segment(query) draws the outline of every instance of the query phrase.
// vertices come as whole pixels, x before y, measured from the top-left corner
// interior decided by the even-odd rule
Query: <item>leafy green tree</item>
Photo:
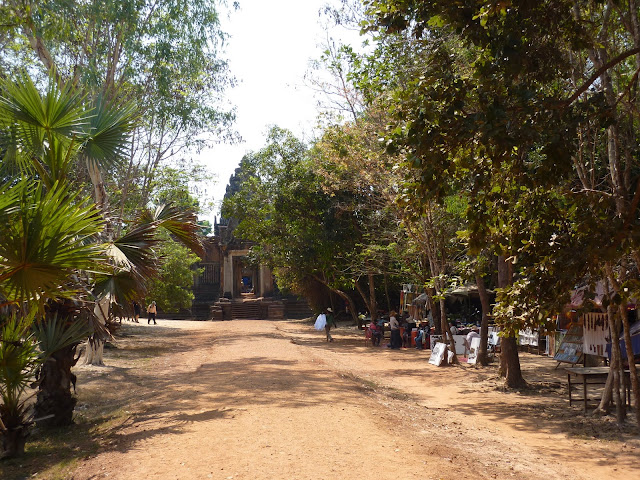
[[[499,296],[500,310],[495,312],[507,335],[509,351],[515,351],[513,336],[520,327],[539,325],[577,283],[604,278],[616,293],[610,297],[615,303],[610,310],[611,332],[616,337],[621,329],[630,345],[623,307],[627,293],[634,290],[638,262],[635,219],[640,197],[635,150],[637,143],[636,94],[640,47],[637,5],[629,4],[554,1],[528,2],[428,2],[377,0],[367,2],[371,21],[368,27],[393,36],[401,31],[427,47],[423,70],[403,89],[400,98],[402,119],[395,137],[423,178],[425,194],[437,193],[438,181],[444,177],[463,180],[469,184],[471,247],[478,249],[491,242],[499,254],[518,263],[506,266],[505,282]],[[619,384],[621,364],[615,344],[611,375]],[[635,403],[640,403],[640,388],[634,380]],[[452,39],[465,50],[452,48]],[[510,385],[516,379],[507,374]],[[618,407],[619,420],[624,412]]]
[[[229,129],[234,117],[232,110],[223,105],[222,92],[235,83],[220,55],[225,36],[219,27],[218,0],[168,0],[160,2],[145,0],[132,0],[100,2],[70,2],[63,0],[7,0],[2,2],[3,23],[1,27],[0,62],[7,77],[27,66],[40,73],[40,79],[45,79],[49,72],[54,72],[58,85],[73,84],[92,99],[117,97],[135,99],[138,118],[135,131],[127,147],[127,155],[119,157],[109,165],[89,163],[75,174],[91,179],[97,204],[105,210],[109,205],[107,192],[119,191],[120,216],[127,215],[124,221],[131,221],[145,208],[152,200],[155,172],[164,162],[188,159],[191,152],[215,141],[232,137]],[[131,211],[124,206],[131,194],[135,196],[130,203]]]
[[[386,119],[384,109],[379,105],[372,105],[355,120],[326,128],[322,136],[315,144],[311,152],[314,169],[322,180],[322,188],[329,194],[336,212],[348,223],[354,243],[351,249],[341,248],[340,254],[344,259],[343,270],[346,276],[352,278],[353,286],[361,296],[373,319],[377,316],[377,284],[380,279],[384,281],[387,300],[387,308],[391,310],[388,292],[388,278],[390,274],[394,280],[403,269],[402,246],[406,241],[406,234],[400,227],[400,218],[396,203],[401,176],[397,170],[391,168],[395,160],[386,153],[379,140]],[[361,279],[367,279],[364,287]]]
[[[192,289],[194,275],[198,274],[198,270],[192,268],[194,264],[198,262],[200,258],[184,246],[172,240],[165,234],[157,252],[160,264],[157,276],[150,280],[146,297],[155,300],[159,309],[164,312],[176,313],[181,309],[190,309],[194,297]]]
[[[200,220],[202,221],[198,221],[198,225],[199,225],[201,230],[201,234],[206,237],[207,236],[211,235],[213,231],[213,226],[210,221],[206,220]]]
[[[238,172],[232,194],[226,196],[223,205],[223,215],[238,222],[234,235],[258,243],[253,248],[255,255],[271,267],[280,287],[311,298],[321,284],[348,303],[353,317],[357,319],[357,309],[349,294],[343,290],[353,286],[353,279],[343,272],[345,252],[354,250],[354,238],[350,219],[341,216],[330,194],[323,190],[323,179],[313,171],[306,146],[287,131],[274,127],[269,133],[266,146],[259,151],[245,156]],[[317,304],[324,303],[325,299],[317,297]]]

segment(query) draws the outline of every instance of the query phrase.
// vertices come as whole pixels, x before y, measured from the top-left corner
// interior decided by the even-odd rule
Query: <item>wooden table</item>
[[[574,375],[579,378],[582,377],[584,409],[585,413],[587,412],[587,404],[588,400],[587,393],[587,385],[605,385],[609,373],[610,367],[606,366],[602,366],[600,367],[567,367],[566,369],[568,376],[569,402],[571,407],[572,403],[572,387],[571,376]],[[625,375],[623,381],[623,398],[629,402],[630,393],[629,388],[630,382],[628,377],[629,377],[630,370],[625,370]]]

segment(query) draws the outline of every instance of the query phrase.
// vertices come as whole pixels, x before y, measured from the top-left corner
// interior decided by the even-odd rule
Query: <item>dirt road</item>
[[[118,401],[123,407],[96,441],[100,445],[63,476],[77,480],[94,479],[347,479],[551,479],[591,480],[640,478],[640,440],[627,433],[619,434],[611,421],[585,418],[578,407],[569,408],[560,375],[539,378],[538,389],[524,394],[500,392],[494,369],[478,371],[467,366],[438,368],[427,364],[428,354],[411,349],[399,351],[363,346],[362,333],[352,328],[337,328],[334,342],[328,345],[307,323],[282,321],[184,322],[163,320],[156,326],[124,324],[122,337],[106,356],[107,368],[79,367],[79,412]],[[531,362],[541,362],[541,357],[531,355]],[[48,478],[42,471],[33,478]]]

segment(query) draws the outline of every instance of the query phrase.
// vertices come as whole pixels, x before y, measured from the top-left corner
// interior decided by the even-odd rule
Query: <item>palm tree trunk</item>
[[[70,369],[78,362],[75,356],[76,346],[70,345],[56,352],[42,365],[38,379],[39,385],[35,407],[35,416],[38,427],[44,427],[65,426],[73,423],[73,413],[77,400],[71,393],[71,387],[75,385],[75,376]]]
[[[12,458],[21,456],[24,454],[26,441],[29,435],[29,428],[25,425],[19,425],[15,427],[2,426],[0,430],[2,441],[2,450],[0,456],[0,460],[4,458]]]

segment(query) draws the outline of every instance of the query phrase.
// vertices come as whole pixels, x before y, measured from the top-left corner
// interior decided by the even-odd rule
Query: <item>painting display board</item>
[[[452,364],[454,357],[454,353],[449,350],[447,352],[448,357],[447,358],[447,364]]]
[[[466,335],[452,335],[454,342],[456,355],[464,355],[466,352],[465,344],[464,344],[466,337]]]
[[[531,328],[527,328],[527,329],[519,331],[519,344],[522,346],[533,346],[537,347],[539,344],[539,332],[537,331],[533,332]]]
[[[574,364],[578,363],[581,359],[583,354],[583,326],[578,324],[579,325],[572,325],[565,335],[553,359],[559,362]]]
[[[480,345],[480,337],[475,337],[471,339],[470,351],[468,356],[467,363],[476,365],[477,361],[478,352]]]
[[[558,330],[560,331],[550,332],[546,337],[546,346],[545,353],[549,356],[554,357],[558,349],[561,344],[565,334],[566,334],[566,330]]]
[[[437,343],[432,349],[431,355],[429,359],[429,363],[436,366],[440,366],[444,359],[444,355],[446,351],[447,345],[444,343]]]
[[[583,351],[587,354],[603,357],[607,357],[607,347],[608,321],[606,313],[586,313],[583,318],[584,331],[583,342]]]
[[[493,346],[494,348],[500,346],[500,339],[499,332],[495,331],[489,333],[488,344],[489,345]]]

